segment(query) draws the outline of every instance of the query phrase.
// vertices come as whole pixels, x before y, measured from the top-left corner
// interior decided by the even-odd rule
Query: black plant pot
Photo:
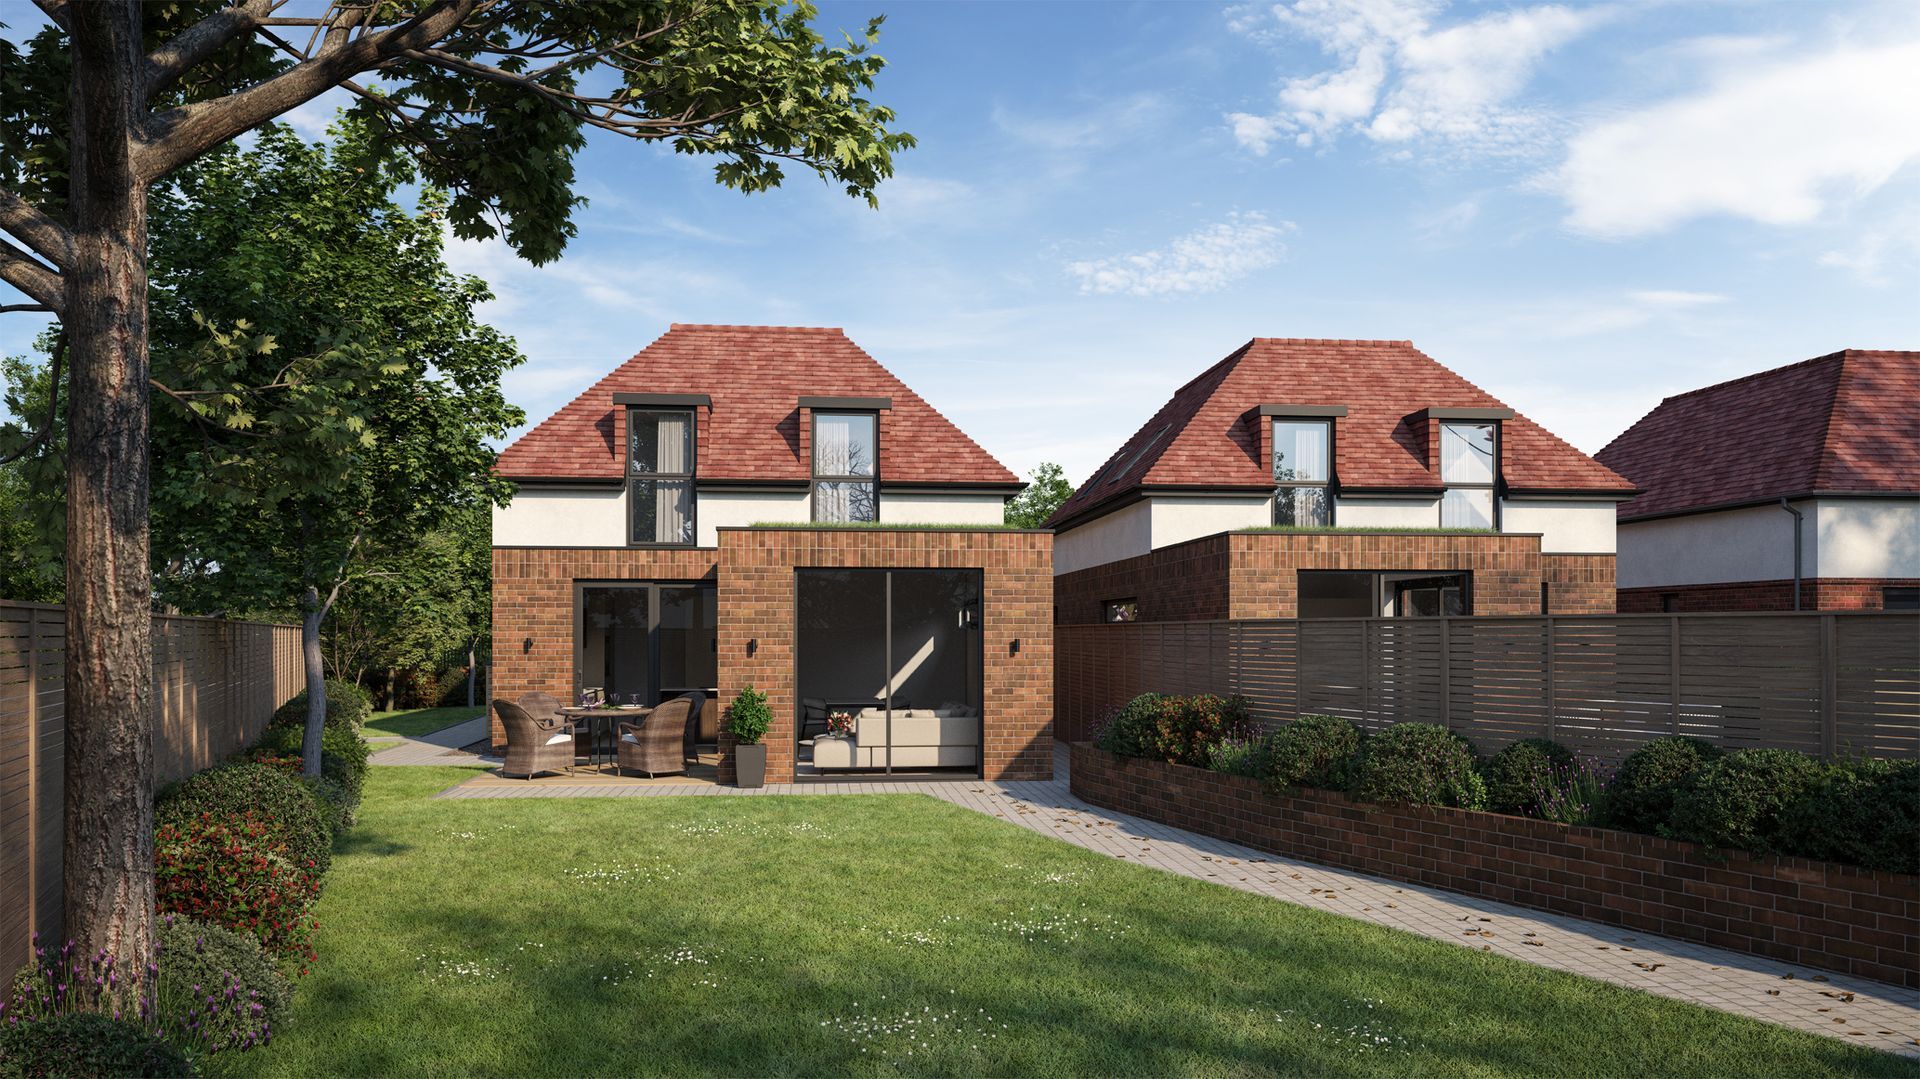
[[[742,744],[734,747],[737,786],[743,788],[759,788],[764,786],[766,769],[767,747],[763,744]]]

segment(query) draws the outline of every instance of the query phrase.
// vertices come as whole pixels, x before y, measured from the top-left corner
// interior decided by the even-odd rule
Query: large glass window
[[[655,545],[692,545],[695,541],[694,484],[695,460],[694,414],[689,410],[660,411],[633,409],[628,412],[628,470],[632,543]]]
[[[1442,482],[1447,485],[1441,504],[1441,528],[1491,529],[1496,527],[1495,487],[1498,470],[1498,425],[1490,422],[1451,422],[1442,424],[1440,445]]]
[[[1331,422],[1326,420],[1275,419],[1272,424],[1273,456],[1273,476],[1276,488],[1273,524],[1298,527],[1329,527],[1333,521],[1332,504],[1328,485],[1331,473]]]
[[[1429,573],[1398,571],[1326,571],[1304,570],[1297,572],[1296,612],[1298,618],[1423,617],[1471,615],[1471,575],[1466,573]]]
[[[877,416],[872,413],[813,413],[813,472],[812,517],[817,522],[873,522],[878,520],[877,477]]]
[[[594,691],[619,703],[655,704],[692,689],[714,694],[718,683],[716,641],[717,592],[711,585],[622,581],[578,585],[576,604],[576,692]]]

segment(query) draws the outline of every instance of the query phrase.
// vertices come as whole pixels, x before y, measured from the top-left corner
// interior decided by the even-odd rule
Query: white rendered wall
[[[890,493],[883,488],[880,495],[879,518],[882,523],[907,524],[998,525],[1004,522],[1006,498],[1000,494]]]
[[[718,547],[717,529],[721,527],[741,527],[766,522],[791,522],[808,520],[811,513],[808,493],[804,488],[793,492],[723,492],[709,489],[697,494],[696,520],[697,544],[702,547]]]
[[[628,541],[625,487],[585,488],[549,488],[522,486],[507,506],[492,509],[493,545],[535,547],[625,547]]]
[[[1501,531],[1509,533],[1541,533],[1543,553],[1569,553],[1592,554],[1613,553],[1616,549],[1616,504],[1611,501],[1555,501],[1523,500],[1503,500],[1501,507]]]
[[[1272,496],[1209,497],[1157,496],[1146,500],[1152,511],[1151,547],[1156,549],[1223,532],[1272,525]]]
[[[1097,518],[1089,523],[1056,534],[1053,545],[1054,571],[1058,575],[1148,553],[1152,548],[1152,512],[1149,503],[1141,502]]]
[[[1793,517],[1776,504],[1618,524],[1617,587],[1624,588],[1792,579],[1793,573]],[[1803,531],[1803,575],[1813,577],[1819,562],[1817,519],[1813,502],[1795,504],[1805,516]]]
[[[1817,559],[1807,559],[1807,576],[1843,578],[1920,578],[1920,499],[1829,499],[1802,507],[1817,523]]]
[[[1334,524],[1342,528],[1437,528],[1439,520],[1439,497],[1429,498],[1391,499],[1336,498]]]

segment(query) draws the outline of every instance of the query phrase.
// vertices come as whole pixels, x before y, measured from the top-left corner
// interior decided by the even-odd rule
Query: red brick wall
[[[1620,613],[1646,613],[1663,611],[1663,595],[1675,595],[1677,612],[1746,611],[1785,611],[1793,609],[1793,581],[1777,580],[1619,589],[1618,600]],[[1920,586],[1920,578],[1806,578],[1801,583],[1802,610],[1882,610],[1883,588],[1894,586]]]
[[[1920,878],[1793,858],[1754,857],[1638,834],[1436,807],[1388,806],[1356,802],[1333,792],[1273,793],[1257,780],[1159,762],[1119,759],[1082,742],[1072,745],[1072,793],[1094,805],[1286,855],[1403,881],[1920,988]]]
[[[1543,575],[1549,587],[1549,614],[1610,614],[1616,612],[1616,556],[1611,554],[1542,554]]]
[[[989,780],[1050,778],[1052,771],[1052,534],[1037,532],[929,530],[721,529],[720,538],[718,673],[723,704],[747,683],[767,694],[775,723],[764,741],[768,748],[767,782],[787,782],[794,776],[795,567],[930,568],[974,568],[982,570],[984,594],[982,632],[985,734],[984,773]],[[723,735],[722,781],[732,780],[731,748]]]
[[[1139,621],[1219,620],[1228,617],[1228,543],[1224,533],[1164,547],[1149,553],[1061,575],[1054,579],[1055,619],[1062,624],[1085,624],[1103,621],[1103,604],[1109,600],[1132,598],[1139,602]]]
[[[566,702],[572,698],[574,671],[574,585],[577,580],[715,580],[717,553],[713,548],[664,550],[601,548],[496,548],[492,549],[493,579],[492,603],[493,659],[488,678],[489,696],[515,700],[527,692],[544,691]],[[504,746],[504,733],[497,716],[491,717],[491,735],[495,746]]]
[[[1104,600],[1137,597],[1142,622],[1293,617],[1299,570],[1356,570],[1472,572],[1475,614],[1539,614],[1541,582],[1558,578],[1568,582],[1568,606],[1557,613],[1595,613],[1612,611],[1613,556],[1542,556],[1538,535],[1518,534],[1233,532],[1201,538],[1126,559],[1056,577],[1057,620],[1063,625],[1100,622]]]

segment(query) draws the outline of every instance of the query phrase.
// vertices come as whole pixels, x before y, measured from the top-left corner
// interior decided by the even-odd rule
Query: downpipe
[[[1794,519],[1793,534],[1793,610],[1798,611],[1802,610],[1802,538],[1803,512],[1792,506],[1786,497],[1781,497],[1780,508],[1791,514]]]

